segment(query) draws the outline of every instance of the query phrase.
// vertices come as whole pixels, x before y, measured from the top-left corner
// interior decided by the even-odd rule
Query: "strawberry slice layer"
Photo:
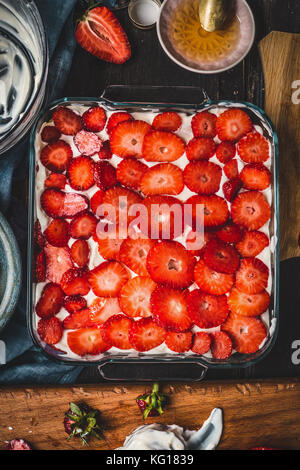
[[[208,294],[198,289],[195,290],[190,292],[187,300],[188,311],[191,318],[194,323],[201,328],[205,329],[219,326],[225,321],[228,315],[229,311],[226,295],[222,295],[216,296],[217,295]]]
[[[174,132],[178,130],[181,126],[182,124],[182,120],[180,116],[175,112],[164,112],[156,115],[152,123],[152,127],[157,130]]]
[[[52,172],[45,180],[44,184],[45,188],[51,188],[64,189],[66,184],[67,184],[67,178],[64,174],[56,173]]]
[[[82,124],[80,116],[70,109],[66,107],[61,106],[54,111],[53,116],[53,120],[56,127],[62,134],[69,135],[74,135],[82,129]]]
[[[84,130],[80,130],[74,137],[74,142],[77,148],[82,155],[88,156],[92,156],[99,152],[101,148],[102,144],[102,143],[99,137],[95,133],[88,131]]]
[[[82,212],[74,217],[71,221],[69,227],[69,233],[72,238],[77,239],[82,239],[86,240],[90,238],[95,232],[98,221],[96,217],[92,213],[88,212]]]
[[[231,312],[235,314],[247,316],[251,317],[256,316],[263,314],[267,309],[269,305],[270,301],[270,296],[266,290],[264,290],[257,294],[247,294],[242,292],[235,288],[233,288],[228,297],[228,304]]]
[[[41,196],[41,205],[44,210],[49,217],[56,218],[71,218],[80,212],[85,211],[88,207],[88,201],[86,197],[82,195],[74,193],[66,193],[57,189],[46,189]]]
[[[48,126],[44,126],[41,133],[41,138],[43,142],[49,143],[53,143],[57,141],[61,136],[61,132],[54,126],[50,126],[46,125]]]
[[[86,266],[88,264],[90,256],[90,248],[88,242],[85,240],[80,239],[75,241],[72,245],[70,249],[70,253],[72,260],[77,266],[81,268]]]
[[[218,227],[222,225],[227,221],[229,214],[228,206],[226,201],[222,197],[215,195],[206,196],[204,195],[193,195],[186,201],[185,206],[187,214],[190,214],[191,222],[189,221],[186,223],[190,223],[194,226],[203,226],[203,222],[205,228],[214,228]]]
[[[87,304],[86,299],[83,297],[79,295],[74,295],[76,296],[69,296],[65,297],[63,303],[63,307],[71,314],[79,310],[86,308]]]
[[[194,278],[196,283],[200,289],[208,293],[215,295],[221,295],[226,293],[230,291],[234,285],[235,277],[233,274],[226,274],[220,273],[210,268],[205,264],[203,260],[199,260],[195,268],[194,273]]]
[[[164,131],[150,131],[145,137],[143,143],[142,152],[144,157],[146,161],[153,162],[171,162],[176,160],[180,158],[183,154],[185,150],[185,146],[184,142],[180,137],[173,133]]]
[[[165,341],[168,348],[173,351],[179,353],[183,353],[188,351],[191,349],[193,333],[191,332],[178,332],[171,331],[167,332]]]
[[[212,270],[225,274],[234,274],[239,267],[240,263],[240,257],[236,249],[232,245],[226,244],[221,241],[217,239],[214,239],[209,242],[206,247],[204,254],[204,260],[206,265]]]
[[[61,140],[57,140],[59,141],[49,144],[43,148],[41,152],[40,159],[42,163],[48,170],[60,173],[64,172],[68,166],[72,159],[73,155],[72,149],[71,149],[70,145],[65,142]]]
[[[203,111],[196,114],[192,119],[191,125],[193,133],[195,137],[207,137],[214,138],[217,132],[216,129],[216,125],[217,119],[216,115],[207,111]]]
[[[62,277],[65,272],[73,267],[73,264],[71,259],[70,252],[68,247],[55,247],[47,243],[44,248],[46,263],[46,276],[49,281],[56,283],[60,283]]]
[[[59,247],[63,247],[67,245],[69,240],[69,225],[65,220],[59,219],[55,219],[50,222],[44,233],[44,235],[46,239],[52,246]]]
[[[50,345],[54,345],[58,343],[61,339],[63,334],[63,330],[61,321],[56,317],[49,318],[42,318],[38,324],[37,331],[41,339],[46,343]]]
[[[147,318],[143,318],[137,321],[131,323],[131,327],[129,333],[129,337],[131,345],[138,351],[142,352],[147,351],[159,346],[165,341],[166,333],[164,329],[155,323],[151,317]]]
[[[240,178],[242,182],[245,189],[252,190],[258,190],[262,191],[266,189],[270,186],[271,182],[271,172],[262,164],[256,163],[246,164],[240,174]]]
[[[263,226],[271,217],[271,209],[267,201],[262,193],[255,191],[247,191],[238,195],[234,200],[231,207],[231,211],[232,219],[234,223],[239,224],[251,230],[257,230]]]
[[[209,351],[211,344],[211,338],[209,334],[205,332],[196,332],[193,336],[192,346],[191,349],[194,353],[202,355],[205,354]]]
[[[105,161],[100,161],[94,164],[94,177],[95,183],[101,190],[105,191],[112,187],[116,186],[117,182],[116,170],[109,162]]]
[[[111,346],[126,350],[133,348],[129,340],[129,332],[131,328],[134,323],[131,319],[125,316],[126,315],[115,315],[109,318],[103,325],[103,335],[106,342]]]
[[[262,343],[265,339],[267,335],[267,331],[265,326],[261,320],[254,318],[244,316],[236,315],[232,313],[228,317],[226,321],[222,326],[222,330],[228,333],[232,340],[234,349],[235,349],[240,353],[249,354],[254,353],[258,350]]]
[[[222,141],[230,141],[235,142],[248,133],[252,130],[252,123],[250,118],[247,113],[240,109],[235,108],[231,108],[222,113],[217,119],[216,125],[218,136]]]
[[[241,158],[244,162],[249,163],[262,163],[269,159],[269,144],[266,138],[258,132],[255,132],[248,135],[238,143],[238,151]]]
[[[108,261],[103,263],[91,270],[88,277],[88,281],[95,295],[99,297],[117,297],[120,291],[124,284],[128,281],[129,277],[127,271],[122,265],[122,264],[116,261]]]
[[[58,284],[52,283],[47,283],[42,292],[39,300],[36,305],[36,311],[37,315],[41,318],[46,318],[51,317],[57,314],[60,310],[62,306],[63,302],[64,295],[62,289]]]
[[[249,294],[257,294],[263,291],[267,287],[269,275],[269,268],[260,260],[256,258],[245,258],[241,260],[240,268],[236,273],[236,287],[242,292]]]
[[[232,341],[228,334],[226,332],[222,331],[218,331],[211,333],[211,350],[213,358],[218,359],[226,359],[231,356],[232,352]]]
[[[145,164],[139,161],[134,158],[128,158],[123,160],[118,164],[117,171],[117,179],[120,183],[126,187],[137,190],[140,189],[140,184],[143,176],[148,168]]]
[[[153,292],[151,296],[151,309],[154,319],[159,325],[168,330],[179,332],[185,331],[191,328],[192,324],[192,321],[188,313],[187,306],[187,301],[188,291],[182,291],[162,286],[158,286]]]
[[[141,276],[149,276],[148,269],[147,271],[146,264],[147,256],[150,249],[155,245],[155,241],[150,239],[140,236],[136,238],[128,238],[122,242],[120,249],[120,260],[133,271],[137,274]]]
[[[154,240],[160,239],[169,240],[176,238],[182,234],[184,229],[182,205],[180,200],[172,196],[155,195],[146,197],[143,201],[146,211],[142,212],[143,219],[146,223],[141,225],[141,230],[143,234]]]
[[[213,156],[216,150],[216,145],[213,139],[206,137],[196,137],[187,143],[186,152],[187,158],[191,161],[207,160]]]
[[[189,163],[185,168],[183,175],[186,186],[193,192],[208,195],[216,193],[219,189],[221,179],[222,175],[222,170],[220,166],[214,163],[203,160],[204,161],[197,161]]]
[[[245,231],[243,238],[236,244],[236,247],[242,257],[255,257],[263,251],[269,244],[269,240],[266,234],[262,232],[258,231]]]
[[[145,135],[151,130],[151,126],[144,121],[138,120],[134,120],[130,121],[126,120],[126,121],[121,122],[112,129],[110,135],[110,146],[113,153],[114,154],[122,158],[134,157],[137,158],[142,158],[142,147]]]
[[[67,340],[68,345],[71,351],[76,354],[80,356],[91,355],[97,355],[106,351],[111,347],[104,341],[103,334],[103,330],[98,328],[85,328],[83,329],[78,329],[74,331],[68,333]]]
[[[71,295],[80,295],[84,296],[88,294],[90,290],[90,287],[87,280],[87,275],[88,273],[86,269],[78,268],[72,268],[64,273],[61,279],[61,286],[66,295],[70,296]]]
[[[153,292],[156,287],[156,283],[152,281],[149,277],[137,276],[127,282],[122,288],[119,295],[119,302],[121,309],[124,313],[130,317],[147,317],[151,316],[150,299]]]
[[[143,176],[141,180],[140,187],[144,195],[161,195],[159,194],[177,195],[181,193],[184,188],[183,175],[182,170],[177,166],[173,164],[169,163],[162,163],[153,166],[146,171]]]
[[[106,129],[108,134],[110,135],[111,132],[114,127],[118,124],[124,121],[132,121],[133,119],[133,117],[127,112],[114,112],[110,117],[107,123],[107,127]]]
[[[90,108],[83,114],[82,119],[85,129],[89,131],[95,132],[99,132],[105,127],[106,119],[106,115],[104,109],[100,107],[93,107],[91,108]]]

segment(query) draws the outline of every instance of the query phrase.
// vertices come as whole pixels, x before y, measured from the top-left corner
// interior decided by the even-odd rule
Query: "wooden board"
[[[300,255],[300,248],[298,242],[300,231],[300,53],[300,34],[293,34],[273,31],[261,41],[259,47],[261,55],[265,80],[265,110],[273,122],[279,138],[280,196],[280,256],[282,260]]]
[[[170,402],[162,418],[149,418],[148,423],[155,422],[174,423],[190,429],[198,429],[214,407],[221,407],[224,412],[224,431],[219,449],[247,449],[261,444],[286,449],[300,449],[300,380],[292,379],[283,381],[245,382],[241,383],[221,382],[204,382],[196,384],[175,384],[162,387],[163,391],[170,395]],[[112,450],[121,445],[126,435],[143,423],[135,402],[136,396],[148,389],[149,385],[107,384],[100,384],[96,386],[15,388],[0,388],[0,446],[7,440],[17,437],[23,437],[32,443],[36,449],[48,450],[61,449],[82,449],[79,440],[67,441],[63,426],[63,417],[70,401],[77,402],[85,401],[91,406],[101,410],[105,439],[102,441],[92,440],[90,449]]]

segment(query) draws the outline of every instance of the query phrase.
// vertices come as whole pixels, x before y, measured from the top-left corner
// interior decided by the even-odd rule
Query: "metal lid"
[[[149,29],[155,26],[157,20],[159,16],[160,8],[161,4],[160,0],[131,0],[128,9],[129,18],[136,27],[143,29]]]

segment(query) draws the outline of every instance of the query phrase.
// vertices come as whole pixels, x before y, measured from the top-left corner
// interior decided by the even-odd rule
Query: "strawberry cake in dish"
[[[150,108],[131,107],[115,109],[104,102],[78,101],[64,101],[54,105],[40,118],[32,135],[31,225],[32,233],[29,275],[32,280],[29,303],[30,326],[34,339],[48,354],[64,361],[102,362],[112,358],[135,359],[139,357],[199,361],[206,365],[228,364],[238,366],[247,365],[269,350],[276,336],[278,309],[278,256],[276,164],[276,137],[268,120],[256,107],[240,103],[209,103],[200,109]]]

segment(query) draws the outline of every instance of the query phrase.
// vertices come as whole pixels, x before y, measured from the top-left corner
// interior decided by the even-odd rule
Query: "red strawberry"
[[[232,142],[226,141],[220,143],[216,151],[216,156],[220,162],[225,164],[232,160],[236,153],[236,149],[235,145]]]
[[[182,120],[180,116],[175,112],[170,111],[168,112],[164,112],[156,115],[153,120],[152,125],[153,128],[157,130],[174,132],[178,130],[181,126],[182,124]]]
[[[238,253],[234,247],[219,240],[215,239],[210,241],[207,245],[204,254],[204,260],[206,265],[213,270],[221,273],[228,274],[234,274],[239,267],[240,263],[240,257]]]
[[[43,127],[41,134],[41,138],[43,142],[49,143],[53,143],[57,141],[61,136],[61,132],[54,126],[50,126],[46,125],[48,126]]]
[[[141,352],[150,350],[158,346],[164,342],[166,334],[165,330],[154,322],[152,318],[148,317],[149,318],[143,318],[137,321],[131,323],[129,334],[129,339],[131,344],[136,350]]]
[[[262,193],[254,191],[249,191],[241,193],[237,196],[233,202],[231,207],[231,211],[232,219],[234,223],[239,224],[245,227],[250,230],[256,230],[260,228],[270,219],[271,213],[271,209],[267,201]]]
[[[50,223],[44,232],[44,235],[46,239],[52,246],[59,247],[63,247],[67,245],[69,240],[69,235],[68,228],[69,230],[69,225],[65,220],[59,219],[55,219],[50,222]]]
[[[45,253],[46,261],[46,276],[48,280],[59,284],[64,273],[68,270],[73,267],[73,264],[70,256],[69,247],[55,247],[49,244],[46,244],[44,249]]]
[[[53,345],[58,343],[61,339],[63,334],[63,330],[61,321],[56,317],[52,317],[50,318],[42,318],[38,324],[37,331],[42,341],[49,345]]]
[[[67,182],[67,177],[63,174],[56,173],[52,173],[45,179],[44,186],[47,188],[51,188],[64,189]]]
[[[167,331],[165,342],[168,348],[173,351],[179,353],[188,352],[191,348],[193,335],[191,331],[185,332],[181,332],[169,331],[168,333]]]
[[[62,306],[63,302],[64,294],[61,288],[58,284],[52,283],[48,283],[44,287],[39,300],[36,305],[36,311],[37,315],[41,318],[48,318],[53,316],[57,314],[60,310]]]
[[[205,332],[196,332],[193,336],[192,345],[191,349],[194,353],[202,355],[205,354],[209,351],[211,344],[211,338],[209,334]]]
[[[186,247],[190,254],[194,256],[200,256],[200,257],[204,254],[205,248],[207,244],[210,240],[215,238],[215,234],[210,232],[199,233],[192,230],[188,233],[188,234],[186,238]]]
[[[98,106],[99,107],[92,107],[85,111],[83,115],[82,114],[82,119],[85,129],[89,131],[95,132],[99,132],[103,129],[104,129],[106,121],[106,116],[105,112],[103,108]]]
[[[171,162],[176,160],[180,158],[183,154],[185,150],[185,146],[184,142],[180,137],[175,134],[171,132],[161,131],[150,131],[145,137],[143,142],[142,151],[143,156],[146,161],[153,162]]]
[[[62,106],[58,108],[54,111],[53,116],[54,123],[56,127],[62,134],[69,135],[74,135],[82,129],[82,124],[80,116],[70,109]]]
[[[69,183],[72,188],[80,191],[84,191],[90,188],[94,185],[94,162],[90,157],[86,156],[80,156],[73,159],[68,168],[68,173]]]
[[[212,138],[216,136],[216,123],[217,119],[216,115],[207,111],[202,111],[193,116],[191,123],[192,130],[195,137],[210,137]]]
[[[242,257],[255,257],[263,251],[269,244],[269,240],[266,234],[262,232],[258,231],[245,231],[243,237],[236,245],[236,247]]]
[[[229,214],[227,203],[222,197],[215,195],[206,196],[204,195],[197,195],[189,197],[185,204],[185,209],[188,214],[190,213],[193,227],[197,225],[203,226],[203,218],[204,218],[204,225],[205,229],[210,228],[215,228],[222,225],[227,221]],[[203,212],[205,216],[202,218]]]
[[[216,193],[219,189],[221,179],[222,175],[222,170],[220,166],[214,163],[203,160],[189,163],[185,168],[183,173],[184,181],[187,187],[193,192],[200,193],[206,195],[210,195]]]
[[[142,223],[140,227],[141,231],[152,239],[161,239],[168,240],[176,238],[182,234],[184,228],[183,217],[183,213],[181,201],[172,196],[152,195],[154,196],[149,196],[144,199],[143,204],[145,206],[147,218],[146,223]]]
[[[108,189],[113,187],[116,186],[117,182],[116,170],[109,162],[105,161],[100,161],[94,164],[94,179],[97,186],[104,191],[108,190]]]
[[[101,147],[98,155],[101,160],[106,159],[104,160],[108,160],[112,158],[112,152],[111,152],[109,140],[105,140],[107,141],[102,142],[102,146]]]
[[[74,295],[76,296],[69,296],[65,297],[63,302],[63,306],[68,312],[72,314],[77,311],[80,310],[84,309],[87,307],[87,303],[85,298],[84,298],[79,295]]]
[[[126,270],[119,262],[115,261],[106,261],[97,266],[89,272],[88,281],[95,295],[99,297],[116,297],[119,293],[124,284],[128,281],[129,277]]]
[[[120,314],[121,315],[115,315],[109,318],[103,325],[103,336],[105,340],[111,347],[115,347],[126,350],[132,348],[129,338],[129,332],[131,328],[134,323],[132,319]]]
[[[242,239],[243,235],[243,229],[239,226],[230,222],[227,224],[221,229],[216,232],[217,237],[222,241],[226,243],[237,243]]]
[[[83,308],[85,309],[75,311],[70,315],[64,318],[63,323],[63,328],[66,329],[73,329],[86,328],[96,326],[95,324],[90,325],[90,313],[91,313],[89,308]]]
[[[146,317],[151,316],[150,302],[150,298],[152,293],[156,287],[156,283],[155,283],[148,277],[137,276],[129,280],[122,288],[119,294],[119,302],[121,309],[124,313],[130,317]]]
[[[168,287],[158,286],[153,292],[151,296],[151,309],[154,319],[159,325],[168,330],[179,332],[185,331],[191,328],[192,322],[187,310],[187,301],[188,291],[182,291]]]
[[[110,117],[107,123],[107,133],[110,135],[111,132],[114,127],[121,122],[126,121],[132,121],[133,119],[133,117],[127,112],[114,112]]]
[[[243,168],[240,174],[240,178],[242,182],[244,187],[249,190],[261,190],[261,191],[266,189],[270,186],[271,182],[271,174],[269,170],[262,164],[256,163],[248,164]]]
[[[118,125],[114,126],[110,133],[110,146],[112,153],[122,158],[134,157],[138,158],[142,158],[142,147],[145,135],[151,130],[151,126],[147,123],[143,121],[139,120],[135,120],[129,121],[128,120],[119,123]]]
[[[267,140],[264,136],[257,132],[253,132],[241,140],[238,144],[238,152],[242,160],[247,163],[262,163],[266,161],[270,157],[269,150],[269,144]]]
[[[6,443],[5,450],[10,450],[8,451],[15,450],[20,451],[33,450],[31,446],[28,442],[23,439],[14,439]]]
[[[224,196],[229,202],[232,202],[234,198],[235,198],[242,187],[242,183],[240,179],[238,178],[234,178],[236,179],[229,180],[224,183],[222,188]]]
[[[269,270],[267,266],[260,260],[256,258],[245,258],[241,260],[240,268],[236,273],[236,287],[242,292],[249,294],[256,294],[262,292],[266,288],[268,284]]]
[[[260,315],[266,311],[269,305],[270,301],[270,296],[266,290],[264,290],[257,294],[247,294],[242,292],[235,288],[233,288],[228,297],[228,304],[230,309],[232,313],[251,317]]]
[[[71,237],[77,239],[83,239],[87,240],[95,233],[97,224],[98,222],[96,218],[92,213],[88,212],[83,212],[73,217],[70,223],[69,232]]]
[[[189,141],[186,147],[186,153],[187,157],[190,161],[207,160],[215,154],[216,150],[216,145],[213,139],[208,137],[196,137]]]
[[[92,156],[99,152],[101,148],[102,144],[102,142],[98,136],[94,133],[89,131],[84,130],[80,130],[74,137],[74,142],[77,148],[82,155],[88,156]]]
[[[247,317],[238,315],[231,313],[228,317],[226,321],[222,326],[222,330],[228,333],[232,340],[234,349],[236,349],[238,353],[249,354],[256,352],[259,348],[262,343],[265,339],[267,335],[267,331],[262,321],[256,318]]]
[[[133,220],[138,216],[134,214],[129,216],[128,213],[129,210],[132,205],[137,205],[142,203],[142,198],[135,192],[129,189],[121,187],[114,187],[107,190],[103,198],[103,208],[112,206],[111,207],[113,214],[104,210],[103,216],[120,226],[126,226]]]
[[[232,341],[231,339],[226,332],[222,331],[218,331],[211,333],[211,350],[213,358],[218,359],[226,359],[231,356],[232,352]]]
[[[217,119],[216,125],[218,136],[222,141],[230,141],[235,142],[252,130],[252,123],[250,117],[243,111],[239,109],[235,108],[231,108],[222,113]]]
[[[173,288],[187,288],[193,283],[193,273],[195,261],[194,257],[178,242],[172,241],[163,241],[155,244],[150,250],[147,257],[147,269],[151,277],[155,282],[160,283]]]
[[[89,308],[90,312],[88,326],[92,326],[96,324],[99,325],[103,324],[106,320],[114,315],[121,313],[121,311],[119,303],[118,298],[101,298],[97,297],[91,304]]]
[[[91,355],[97,355],[102,353],[106,351],[110,348],[104,340],[103,335],[103,330],[98,328],[85,328],[83,329],[79,329],[68,333],[67,340],[68,345],[71,351],[76,354],[80,356]]]
[[[140,187],[144,195],[161,195],[159,194],[177,195],[181,193],[184,188],[183,175],[182,170],[177,166],[170,163],[160,163],[148,169],[144,174],[141,180]]]
[[[60,173],[64,172],[72,160],[73,154],[72,150],[69,144],[61,140],[47,145],[43,148],[41,152],[40,159],[42,163],[48,170]]]
[[[204,292],[199,289],[196,289],[189,293],[187,301],[187,305],[189,314],[193,322],[198,326],[205,329],[219,326],[225,321],[228,315],[229,309],[227,303],[227,299],[225,295],[218,295],[218,296],[210,294]]]
[[[233,274],[223,274],[211,269],[205,264],[203,260],[199,260],[195,268],[194,273],[194,278],[196,283],[200,289],[208,293],[216,295],[221,295],[226,293],[230,291],[234,284],[235,278]]]
[[[223,168],[223,170],[225,174],[229,180],[234,179],[239,177],[238,166],[237,160],[236,159],[232,159],[232,160],[225,164]]]
[[[119,254],[121,245],[125,239],[121,238],[119,238],[116,234],[112,239],[112,237],[108,235],[105,237],[99,238],[96,236],[98,243],[98,251],[101,256],[105,259],[110,260],[119,260]]]
[[[118,164],[117,169],[117,179],[121,184],[125,186],[136,190],[140,189],[140,183],[143,176],[148,169],[147,165],[146,165],[139,161],[134,158],[128,158],[123,160]]]
[[[35,261],[35,269],[34,276],[35,282],[43,282],[46,280],[45,261],[45,255],[43,249],[41,252],[37,254]]]
[[[144,237],[140,236],[137,238],[128,238],[122,242],[120,250],[120,261],[129,267],[133,271],[137,274],[141,276],[149,276],[146,266],[146,262],[148,253],[151,248],[155,245],[155,241]]]
[[[75,37],[80,46],[95,56],[105,61],[120,64],[126,62],[131,56],[131,48],[126,34],[115,15],[105,6],[101,6],[99,7],[91,8],[87,10],[82,18],[77,24],[75,31]]]
[[[41,226],[39,220],[37,219],[34,224],[34,229],[33,233],[34,237],[34,242],[42,249],[45,243],[45,239],[43,235],[41,230]]]
[[[85,240],[80,239],[75,241],[72,245],[70,249],[70,254],[73,261],[80,268],[85,266],[88,264],[90,256],[90,248],[88,242]]]
[[[97,215],[98,209],[101,205],[103,201],[104,193],[104,191],[100,189],[95,193],[94,194],[91,199],[90,202],[91,209],[94,214]]]
[[[46,189],[41,196],[41,205],[44,210],[49,217],[56,218],[70,218],[83,211],[88,208],[88,201],[86,197],[82,195],[74,193],[66,193],[57,189]]]
[[[84,296],[88,294],[90,289],[87,278],[89,273],[83,268],[71,268],[63,274],[60,284],[65,294],[69,296],[80,295]]]

